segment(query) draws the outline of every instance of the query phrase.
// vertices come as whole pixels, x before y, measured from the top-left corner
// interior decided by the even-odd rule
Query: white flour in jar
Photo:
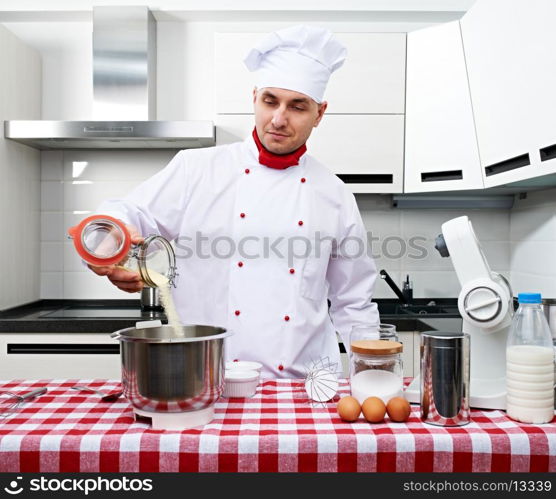
[[[391,398],[403,396],[403,382],[402,378],[388,371],[376,369],[370,369],[361,371],[354,375],[351,380],[351,394],[362,404],[366,398],[374,396],[382,399],[386,405]]]

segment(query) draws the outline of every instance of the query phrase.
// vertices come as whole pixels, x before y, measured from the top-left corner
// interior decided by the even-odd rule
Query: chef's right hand
[[[126,261],[124,260],[117,265],[101,266],[95,266],[88,264],[88,267],[95,273],[101,276],[105,276],[117,287],[121,290],[130,293],[140,292],[144,285],[144,284],[139,273],[127,269],[121,266]],[[126,225],[131,237],[132,244],[138,244],[143,243],[144,239],[136,228],[130,225]]]

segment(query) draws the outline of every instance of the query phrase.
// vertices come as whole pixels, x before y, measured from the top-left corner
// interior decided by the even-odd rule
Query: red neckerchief
[[[252,134],[259,152],[259,163],[268,167],[281,170],[285,169],[291,166],[299,165],[299,158],[307,151],[306,145],[304,144],[294,151],[290,153],[282,155],[275,154],[264,148],[259,138],[255,128]]]

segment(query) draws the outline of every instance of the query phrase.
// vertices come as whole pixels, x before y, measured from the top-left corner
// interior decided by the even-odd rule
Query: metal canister
[[[462,426],[470,423],[469,398],[470,370],[470,336],[465,333],[447,333],[433,331],[421,333],[421,420],[426,423],[441,426]]]
[[[163,306],[160,297],[159,288],[155,287],[144,286],[141,291],[140,298],[140,304],[142,310],[162,310]]]

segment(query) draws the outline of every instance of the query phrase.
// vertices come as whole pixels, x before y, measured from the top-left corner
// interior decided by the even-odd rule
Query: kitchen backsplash
[[[129,298],[129,295],[116,289],[104,278],[100,278],[84,268],[66,234],[67,229],[88,215],[106,198],[122,196],[164,166],[173,155],[174,151],[50,151],[42,153],[41,195],[41,298]],[[442,258],[434,248],[434,239],[440,232],[441,224],[449,219],[466,214],[470,216],[492,268],[509,276],[512,244],[510,240],[512,212],[505,210],[402,210],[391,207],[391,195],[358,195],[357,199],[368,234],[377,268],[387,270],[399,285],[408,273],[413,284],[415,297],[457,297],[459,284],[449,258]],[[395,297],[383,281],[378,280],[375,297]]]
[[[510,225],[511,259],[511,275],[514,292],[540,292],[545,298],[556,298],[556,189],[531,192],[522,200],[518,196],[511,212]]]

